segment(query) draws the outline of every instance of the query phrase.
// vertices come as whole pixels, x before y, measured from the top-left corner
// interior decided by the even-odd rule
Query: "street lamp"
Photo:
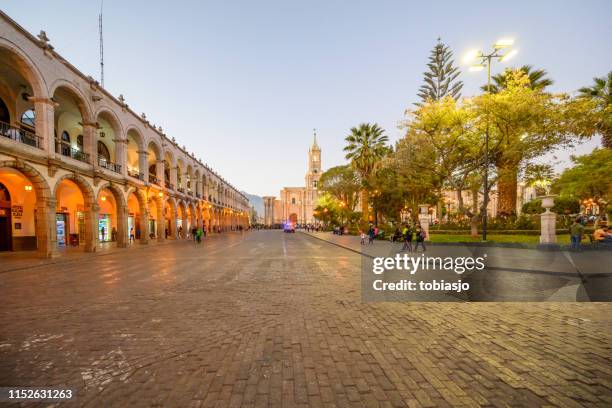
[[[464,59],[465,64],[471,64],[470,71],[480,71],[486,67],[487,69],[487,93],[491,93],[491,65],[493,60],[496,59],[501,62],[507,61],[519,52],[515,49],[509,49],[514,43],[514,39],[505,38],[497,41],[493,46],[493,50],[489,52],[485,52],[477,50],[473,50],[467,53]],[[483,216],[483,233],[482,240],[487,241],[487,229],[489,193],[488,177],[489,165],[489,119],[487,114],[485,141],[485,156],[484,179]]]

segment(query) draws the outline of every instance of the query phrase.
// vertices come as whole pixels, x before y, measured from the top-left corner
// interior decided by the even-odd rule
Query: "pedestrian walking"
[[[196,233],[195,235],[197,244],[199,244],[201,243],[202,231],[200,228],[197,228]]]
[[[374,228],[372,228],[371,225],[368,231],[368,245],[372,245],[374,242],[375,233],[374,232]]]
[[[130,229],[129,236],[129,240],[131,244],[135,239],[134,230],[134,229],[132,226]]]
[[[416,236],[416,242],[414,250],[416,253],[417,251],[420,243],[422,247],[424,253],[426,250],[426,246],[425,248],[424,242],[426,238],[426,233],[424,229],[420,226],[417,227]]]
[[[365,241],[366,235],[364,231],[362,230],[360,230],[360,240],[361,238],[360,243],[361,245],[365,245]]]
[[[402,249],[402,251],[407,250],[412,253],[412,244],[413,232],[409,226],[405,226],[402,232],[402,234],[404,242]]]
[[[584,227],[580,221],[581,221],[578,216],[574,221],[570,227],[571,249],[575,251],[581,251],[581,242],[584,232]]]

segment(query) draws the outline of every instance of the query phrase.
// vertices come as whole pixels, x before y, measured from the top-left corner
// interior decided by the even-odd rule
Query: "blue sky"
[[[508,65],[530,64],[547,70],[555,82],[552,90],[571,92],[612,70],[612,1],[516,1],[499,3],[490,1],[268,1],[104,1],[105,87],[114,95],[123,94],[135,112],[146,112],[149,119],[201,157],[234,185],[250,193],[276,195],[281,187],[303,185],[307,150],[312,140],[312,129],[317,127],[325,168],[345,162],[342,151],[348,128],[364,121],[379,122],[393,141],[402,136],[397,127],[405,109],[415,102],[427,58],[439,35],[455,51],[457,63],[468,48],[486,47],[500,37],[514,36],[520,53]],[[98,25],[99,1],[40,1],[4,0],[1,9],[35,35],[44,28],[56,50],[86,74],[99,78]],[[485,79],[484,74],[463,72],[464,95],[474,95]],[[599,143],[593,140],[576,151],[586,153]],[[566,160],[570,152],[558,153],[559,160]]]

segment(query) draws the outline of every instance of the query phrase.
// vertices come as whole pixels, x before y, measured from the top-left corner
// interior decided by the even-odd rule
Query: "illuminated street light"
[[[491,65],[493,60],[496,59],[501,62],[505,62],[516,55],[519,52],[515,49],[510,49],[514,43],[514,40],[510,38],[502,38],[493,45],[493,50],[487,53],[479,50],[472,50],[466,53],[463,63],[471,65],[469,70],[473,72],[480,71],[486,67],[487,69],[487,93],[491,92]],[[487,241],[487,228],[488,214],[487,214],[489,198],[489,182],[488,178],[489,164],[489,120],[487,115],[485,139],[485,155],[484,178],[484,191],[482,215],[483,223],[483,231],[482,240]]]
[[[27,192],[31,192],[33,188],[32,185],[25,185],[25,191]]]

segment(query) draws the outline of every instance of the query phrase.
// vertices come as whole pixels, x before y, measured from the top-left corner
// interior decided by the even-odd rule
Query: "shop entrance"
[[[0,182],[0,251],[12,251],[12,235],[11,212],[11,200],[9,190]]]

